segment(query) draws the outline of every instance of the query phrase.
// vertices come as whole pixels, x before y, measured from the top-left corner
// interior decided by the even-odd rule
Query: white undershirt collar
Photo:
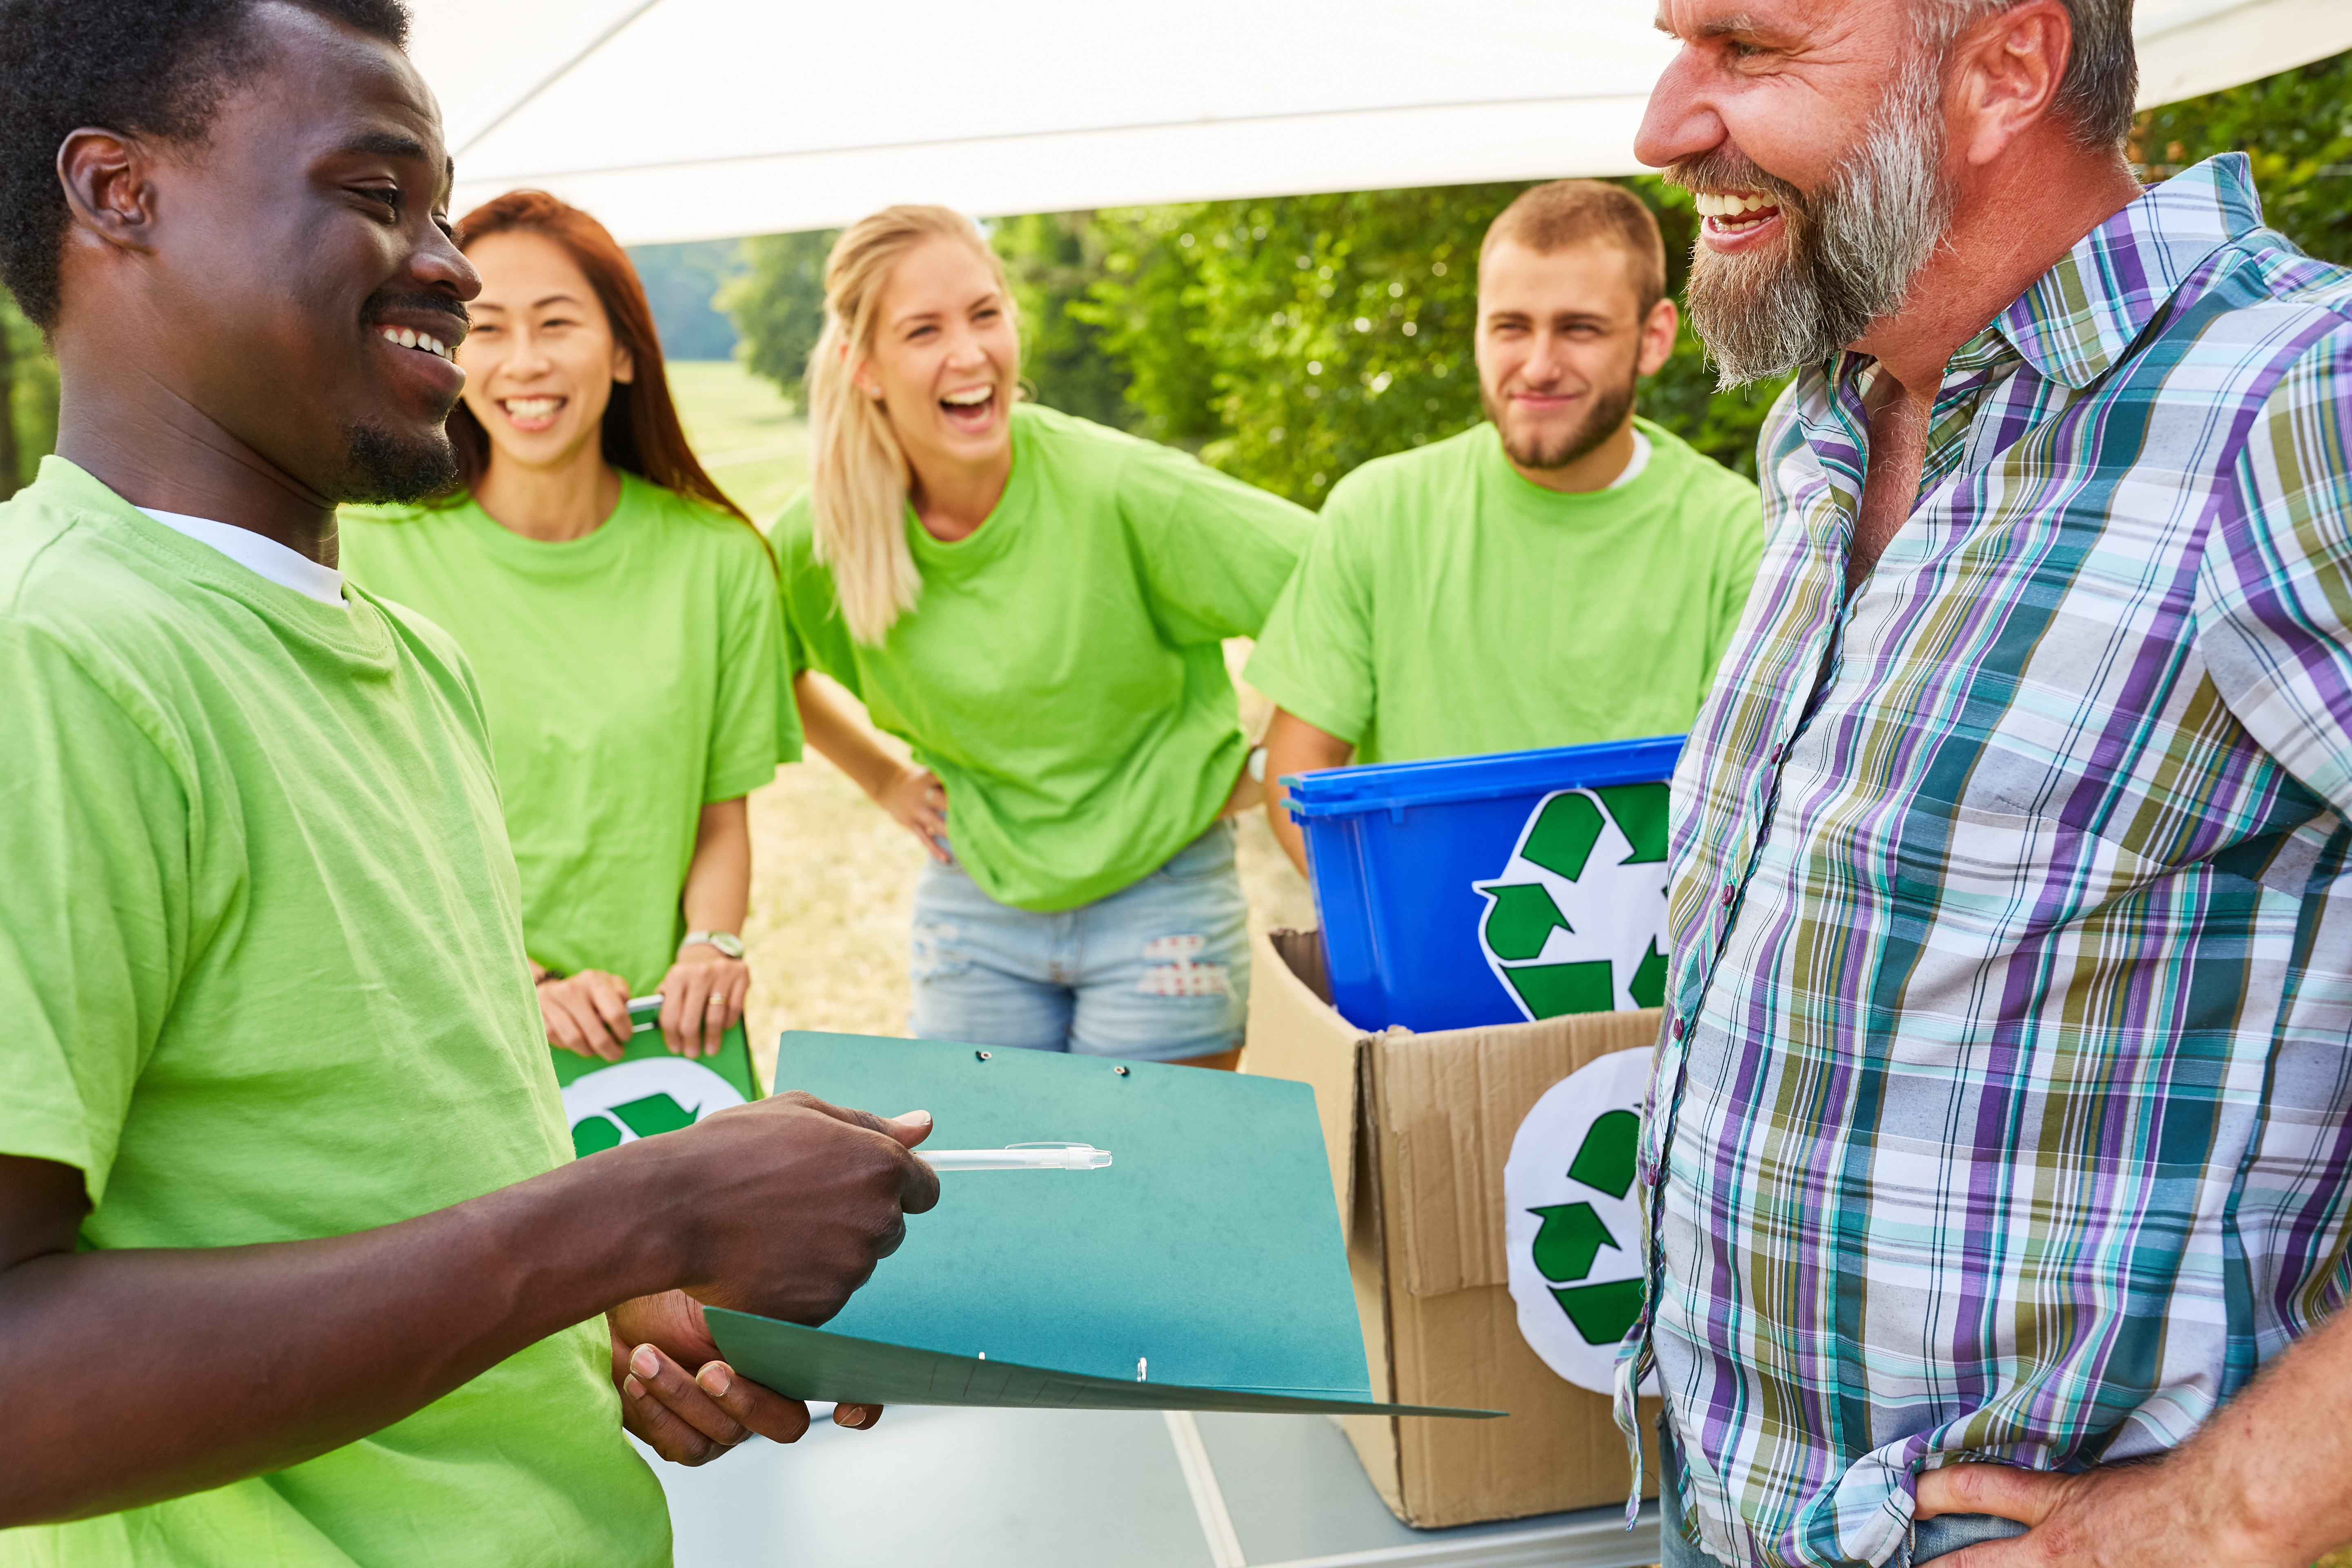
[[[1606,489],[1614,489],[1628,486],[1640,477],[1651,458],[1653,447],[1649,437],[1636,426],[1633,430],[1633,454],[1623,470]]]
[[[344,609],[341,573],[308,559],[292,549],[250,531],[205,518],[141,507],[142,514],[188,538],[214,549],[266,579],[323,604]]]

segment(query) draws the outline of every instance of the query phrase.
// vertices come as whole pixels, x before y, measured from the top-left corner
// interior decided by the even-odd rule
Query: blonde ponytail
[[[898,260],[927,240],[946,237],[970,245],[988,261],[1004,289],[1003,267],[970,220],[946,207],[898,205],[862,219],[842,233],[825,264],[825,318],[805,374],[811,439],[811,488],[814,558],[831,573],[842,617],[855,642],[877,647],[900,616],[915,608],[923,584],[908,542],[905,511],[911,474],[885,407],[857,386],[853,373],[873,352],[881,296]]]

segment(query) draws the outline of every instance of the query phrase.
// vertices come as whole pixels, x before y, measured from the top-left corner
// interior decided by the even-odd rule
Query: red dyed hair
[[[615,384],[602,422],[602,455],[608,464],[724,511],[759,534],[757,527],[709,477],[688,444],[667,384],[658,335],[641,280],[625,251],[596,218],[544,192],[525,189],[507,193],[471,210],[455,226],[460,250],[495,234],[521,231],[541,235],[562,247],[586,277],[604,311],[616,343],[628,353],[635,373],[631,382]],[[486,430],[461,400],[446,424],[461,468],[457,498],[470,494],[488,469],[491,449]]]

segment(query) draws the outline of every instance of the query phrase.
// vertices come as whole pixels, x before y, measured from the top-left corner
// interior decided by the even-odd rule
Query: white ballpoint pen
[[[930,1151],[918,1148],[912,1152],[940,1172],[1033,1170],[1094,1171],[1112,1164],[1111,1152],[1083,1143],[1034,1143],[991,1149]]]

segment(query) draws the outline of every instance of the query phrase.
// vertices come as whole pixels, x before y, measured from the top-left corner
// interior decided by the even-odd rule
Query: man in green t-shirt
[[[1527,191],[1492,224],[1481,250],[1475,354],[1488,422],[1445,440],[1366,464],[1334,487],[1315,538],[1261,634],[1245,676],[1278,705],[1266,738],[1270,820],[1290,858],[1305,869],[1302,837],[1283,806],[1282,775],[1322,767],[1579,744],[1683,731],[1696,713],[1743,607],[1762,552],[1759,490],[1633,412],[1637,381],[1664,365],[1676,339],[1676,309],[1664,296],[1664,255],[1655,219],[1622,186],[1576,179]]]
[[[784,1096],[573,1162],[527,978],[518,892],[476,682],[445,633],[339,579],[334,504],[427,494],[455,473],[444,423],[463,379],[450,358],[479,282],[445,232],[450,167],[434,101],[404,57],[396,0],[10,0],[0,7],[0,275],[54,348],[65,389],[56,455],[0,524],[0,1335],[11,1366],[0,1474],[0,1566],[667,1564],[671,1542],[661,1490],[622,1432],[693,1463],[756,1431],[789,1442],[808,1413],[717,1363],[701,1302],[823,1322],[937,1198],[936,1178],[908,1152],[929,1128]]]

